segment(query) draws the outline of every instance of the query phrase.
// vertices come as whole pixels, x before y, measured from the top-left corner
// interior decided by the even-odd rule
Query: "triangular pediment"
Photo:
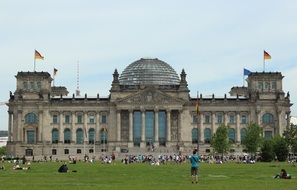
[[[126,97],[121,99],[119,99],[115,102],[118,104],[125,104],[144,105],[171,105],[173,104],[177,105],[182,105],[186,102],[185,101],[171,96],[161,91],[154,88],[148,88]]]

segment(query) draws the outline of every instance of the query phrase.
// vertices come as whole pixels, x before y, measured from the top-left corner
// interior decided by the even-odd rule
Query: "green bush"
[[[262,161],[267,162],[269,162],[273,160],[275,156],[273,148],[273,144],[272,140],[265,140],[263,143],[262,147],[261,148],[261,155]]]
[[[273,148],[274,152],[277,157],[278,161],[285,161],[287,159],[289,152],[289,148],[287,143],[285,139],[285,138],[278,136],[273,139],[274,143],[273,144]]]

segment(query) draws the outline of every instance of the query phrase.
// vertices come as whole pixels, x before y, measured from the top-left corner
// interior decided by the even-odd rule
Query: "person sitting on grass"
[[[1,167],[0,165],[0,170],[5,170],[5,168],[3,164]]]
[[[281,169],[281,170],[280,174],[278,174],[273,178],[287,179],[291,179],[291,176],[288,174],[287,173],[285,169]]]
[[[28,170],[31,168],[29,167],[21,167],[19,166],[21,165],[18,164],[14,165],[12,169],[15,170]]]
[[[60,168],[58,170],[59,173],[63,173],[72,172],[78,172],[75,170],[69,170],[65,162],[61,167],[60,165]]]

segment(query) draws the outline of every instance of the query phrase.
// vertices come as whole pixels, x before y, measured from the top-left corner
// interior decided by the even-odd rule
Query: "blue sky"
[[[36,71],[46,71],[52,74],[54,66],[58,71],[55,82],[55,86],[66,86],[71,95],[76,89],[76,67],[78,60],[80,65],[80,89],[82,94],[108,96],[111,85],[113,71],[117,68],[120,73],[132,62],[143,57],[158,58],[170,64],[179,75],[184,67],[186,72],[191,96],[195,97],[198,90],[203,96],[214,94],[221,97],[229,93],[231,86],[243,86],[243,68],[259,72],[263,72],[263,52],[264,48],[273,58],[266,62],[266,71],[281,72],[285,76],[283,80],[283,92],[290,92],[292,104],[297,102],[297,81],[295,77],[297,73],[297,1],[293,0],[248,1],[228,0],[207,1],[193,0],[146,0],[105,1],[97,0],[82,1],[74,0],[53,0],[49,1],[25,0],[1,0],[0,5],[0,63],[2,68],[0,72],[0,102],[9,100],[9,91],[15,91],[16,85],[15,75],[20,71],[33,71],[33,54],[35,48],[45,57],[45,61],[37,61],[36,66]],[[0,130],[7,130],[7,106],[0,106]],[[292,105],[292,115],[297,116],[296,105]]]

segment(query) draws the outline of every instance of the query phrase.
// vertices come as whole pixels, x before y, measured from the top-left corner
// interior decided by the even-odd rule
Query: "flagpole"
[[[198,99],[199,93],[197,90],[197,106],[196,104],[197,108],[196,106],[197,118],[197,150],[199,154],[199,104]]]
[[[55,69],[54,67],[53,80],[53,86],[55,86]]]
[[[245,74],[244,76],[245,73],[243,71],[243,88],[244,86],[244,78]]]
[[[36,59],[35,53],[36,49],[34,52],[34,70],[33,71],[35,72]]]
[[[264,54],[263,55],[263,72],[265,72],[265,50],[263,50]]]

